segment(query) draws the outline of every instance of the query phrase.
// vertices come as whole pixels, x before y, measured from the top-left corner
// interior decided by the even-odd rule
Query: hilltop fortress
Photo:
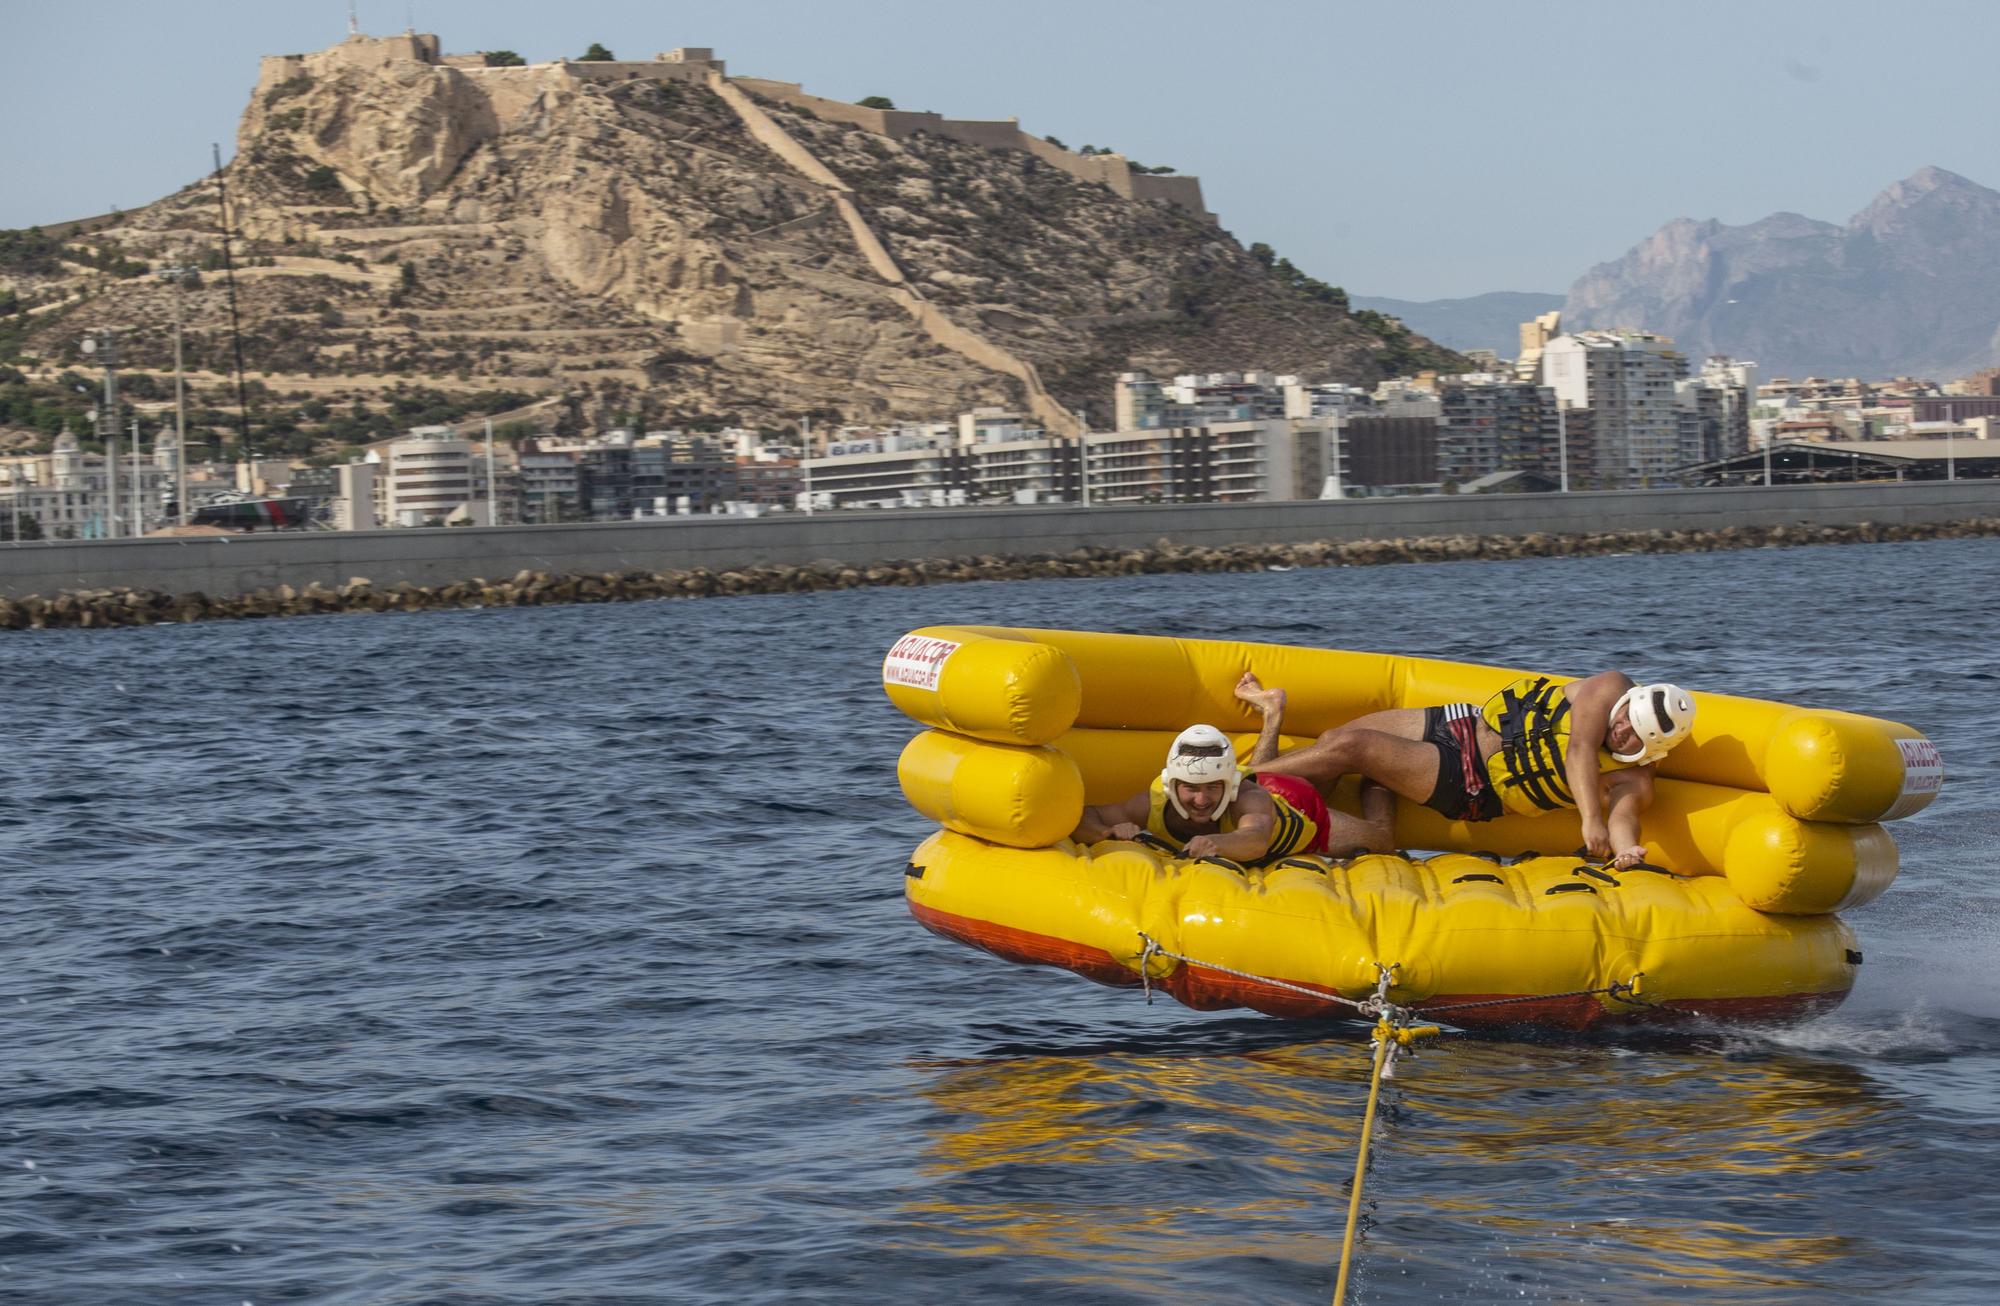
[[[644,60],[488,64],[486,54],[444,54],[435,36],[411,32],[263,59],[223,180],[246,366],[275,391],[393,407],[413,384],[547,399],[533,419],[552,428],[864,425],[917,421],[996,404],[1061,437],[1113,420],[1112,384],[1120,374],[1259,369],[1365,384],[1448,356],[1388,320],[1349,313],[1344,293],[1239,242],[1215,221],[1194,178],[1142,172],[1120,154],[1077,154],[1005,121],[975,121],[839,102],[782,81],[732,77],[711,49],[685,48]],[[173,287],[133,269],[223,262],[215,181],[205,178],[143,207],[68,224],[69,244],[50,267],[13,278],[30,307],[22,348],[56,367],[71,359],[77,322],[124,329],[133,367],[172,359]],[[190,363],[215,375],[233,368],[235,310],[220,278],[184,290]]]
[[[948,118],[933,112],[874,108],[810,94],[798,83],[751,77],[727,78],[725,62],[710,48],[687,47],[659,53],[649,60],[578,61],[569,59],[502,67],[486,66],[484,53],[444,54],[436,34],[412,33],[380,38],[356,35],[339,44],[311,54],[264,57],[253,104],[265,104],[299,79],[336,75],[342,68],[388,75],[423,67],[465,75],[468,87],[489,102],[486,124],[494,132],[532,107],[554,78],[602,84],[637,79],[698,84],[726,81],[762,99],[809,113],[822,121],[852,125],[896,141],[921,132],[989,149],[1022,151],[1078,180],[1101,185],[1129,200],[1162,200],[1211,223],[1216,217],[1205,207],[1198,177],[1135,172],[1129,158],[1116,152],[1083,155],[1021,130],[1018,119],[972,120]],[[482,133],[466,142],[468,148],[487,137]],[[246,135],[258,126],[245,118]]]

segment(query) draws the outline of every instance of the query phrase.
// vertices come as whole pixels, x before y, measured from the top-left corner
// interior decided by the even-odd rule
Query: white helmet
[[[1613,705],[1612,716],[1621,707],[1626,708],[1629,722],[1641,742],[1637,752],[1624,754],[1613,751],[1613,755],[1619,762],[1644,764],[1656,761],[1690,735],[1696,706],[1687,691],[1673,684],[1656,683],[1631,688]]]
[[[1174,740],[1161,775],[1162,786],[1168,800],[1181,817],[1190,818],[1175,789],[1175,781],[1197,785],[1222,782],[1225,786],[1218,812],[1226,809],[1235,801],[1241,778],[1236,762],[1234,747],[1226,735],[1214,726],[1199,723],[1184,730]]]

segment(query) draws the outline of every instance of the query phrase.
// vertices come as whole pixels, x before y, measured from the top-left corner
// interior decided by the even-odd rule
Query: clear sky
[[[1424,299],[1510,289],[1560,293],[1592,264],[1617,257],[1675,216],[1745,223],[1782,209],[1843,222],[1887,185],[1931,163],[2000,189],[2000,139],[1987,104],[2000,7],[1985,0],[1651,0],[1523,0],[1510,4],[1391,0],[982,0],[679,0],[354,0],[363,32],[433,31],[450,52],[508,48],[532,60],[579,54],[594,40],[629,58],[679,46],[714,46],[733,72],[791,80],[838,99],[886,94],[900,106],[964,117],[1020,117],[1025,128],[1200,175],[1209,205],[1243,242],[1266,241],[1309,273],[1358,293]],[[0,0],[7,68],[0,94],[0,227],[16,227],[147,204],[206,171],[213,141],[228,154],[262,54],[315,50],[345,37],[347,0]]]

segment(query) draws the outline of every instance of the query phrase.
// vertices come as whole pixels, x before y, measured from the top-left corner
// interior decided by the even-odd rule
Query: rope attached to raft
[[[1658,1010],[1665,1009],[1638,996],[1642,972],[1635,972],[1630,979],[1595,988],[1545,995],[1526,995],[1425,1007],[1401,1007],[1388,997],[1399,964],[1377,963],[1378,981],[1375,993],[1360,1000],[1196,959],[1169,950],[1143,931],[1138,936],[1143,946],[1137,959],[1146,1000],[1152,1003],[1151,962],[1157,956],[1351,1008],[1360,1016],[1376,1016],[1371,1041],[1373,1057],[1368,1098],[1360,1130],[1355,1169],[1333,1302],[1337,1306],[1345,1299],[1374,1120],[1382,1081],[1394,1078],[1394,1061],[1419,1039],[1446,1032],[1438,1025],[1412,1025],[1413,1016],[1573,997],[1604,996],[1616,1001]]]

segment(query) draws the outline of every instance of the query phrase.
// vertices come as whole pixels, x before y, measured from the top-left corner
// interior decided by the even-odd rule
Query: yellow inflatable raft
[[[1245,670],[1288,690],[1287,747],[1373,710],[1484,699],[1525,672],[1436,660],[1233,642],[994,627],[930,627],[899,639],[882,664],[889,698],[926,729],[903,751],[898,778],[911,804],[944,827],[914,853],[905,886],[911,911],[928,928],[1018,962],[1059,965],[1108,984],[1152,983],[1196,1008],[1243,1005],[1280,1015],[1332,1014],[1375,990],[1380,966],[1394,967],[1391,1000],[1462,1024],[1531,1022],[1567,1026],[1698,1013],[1741,1019],[1802,1017],[1840,1002],[1861,959],[1851,931],[1831,913],[1872,900],[1896,875],[1896,847],[1880,823],[1919,811],[1936,795],[1944,772],[1934,744],[1909,726],[1857,715],[1697,692],[1695,734],[1659,763],[1654,802],[1643,821],[1649,864],[1620,873],[1579,862],[1580,829],[1573,811],[1466,825],[1404,801],[1397,804],[1398,846],[1440,850],[1434,857],[1291,858],[1261,870],[1191,862],[1129,842],[1083,847],[1068,840],[1085,804],[1117,801],[1147,786],[1177,731],[1200,720],[1236,731],[1240,751],[1254,738],[1254,721],[1230,691]],[[1354,811],[1352,780],[1333,804]]]

